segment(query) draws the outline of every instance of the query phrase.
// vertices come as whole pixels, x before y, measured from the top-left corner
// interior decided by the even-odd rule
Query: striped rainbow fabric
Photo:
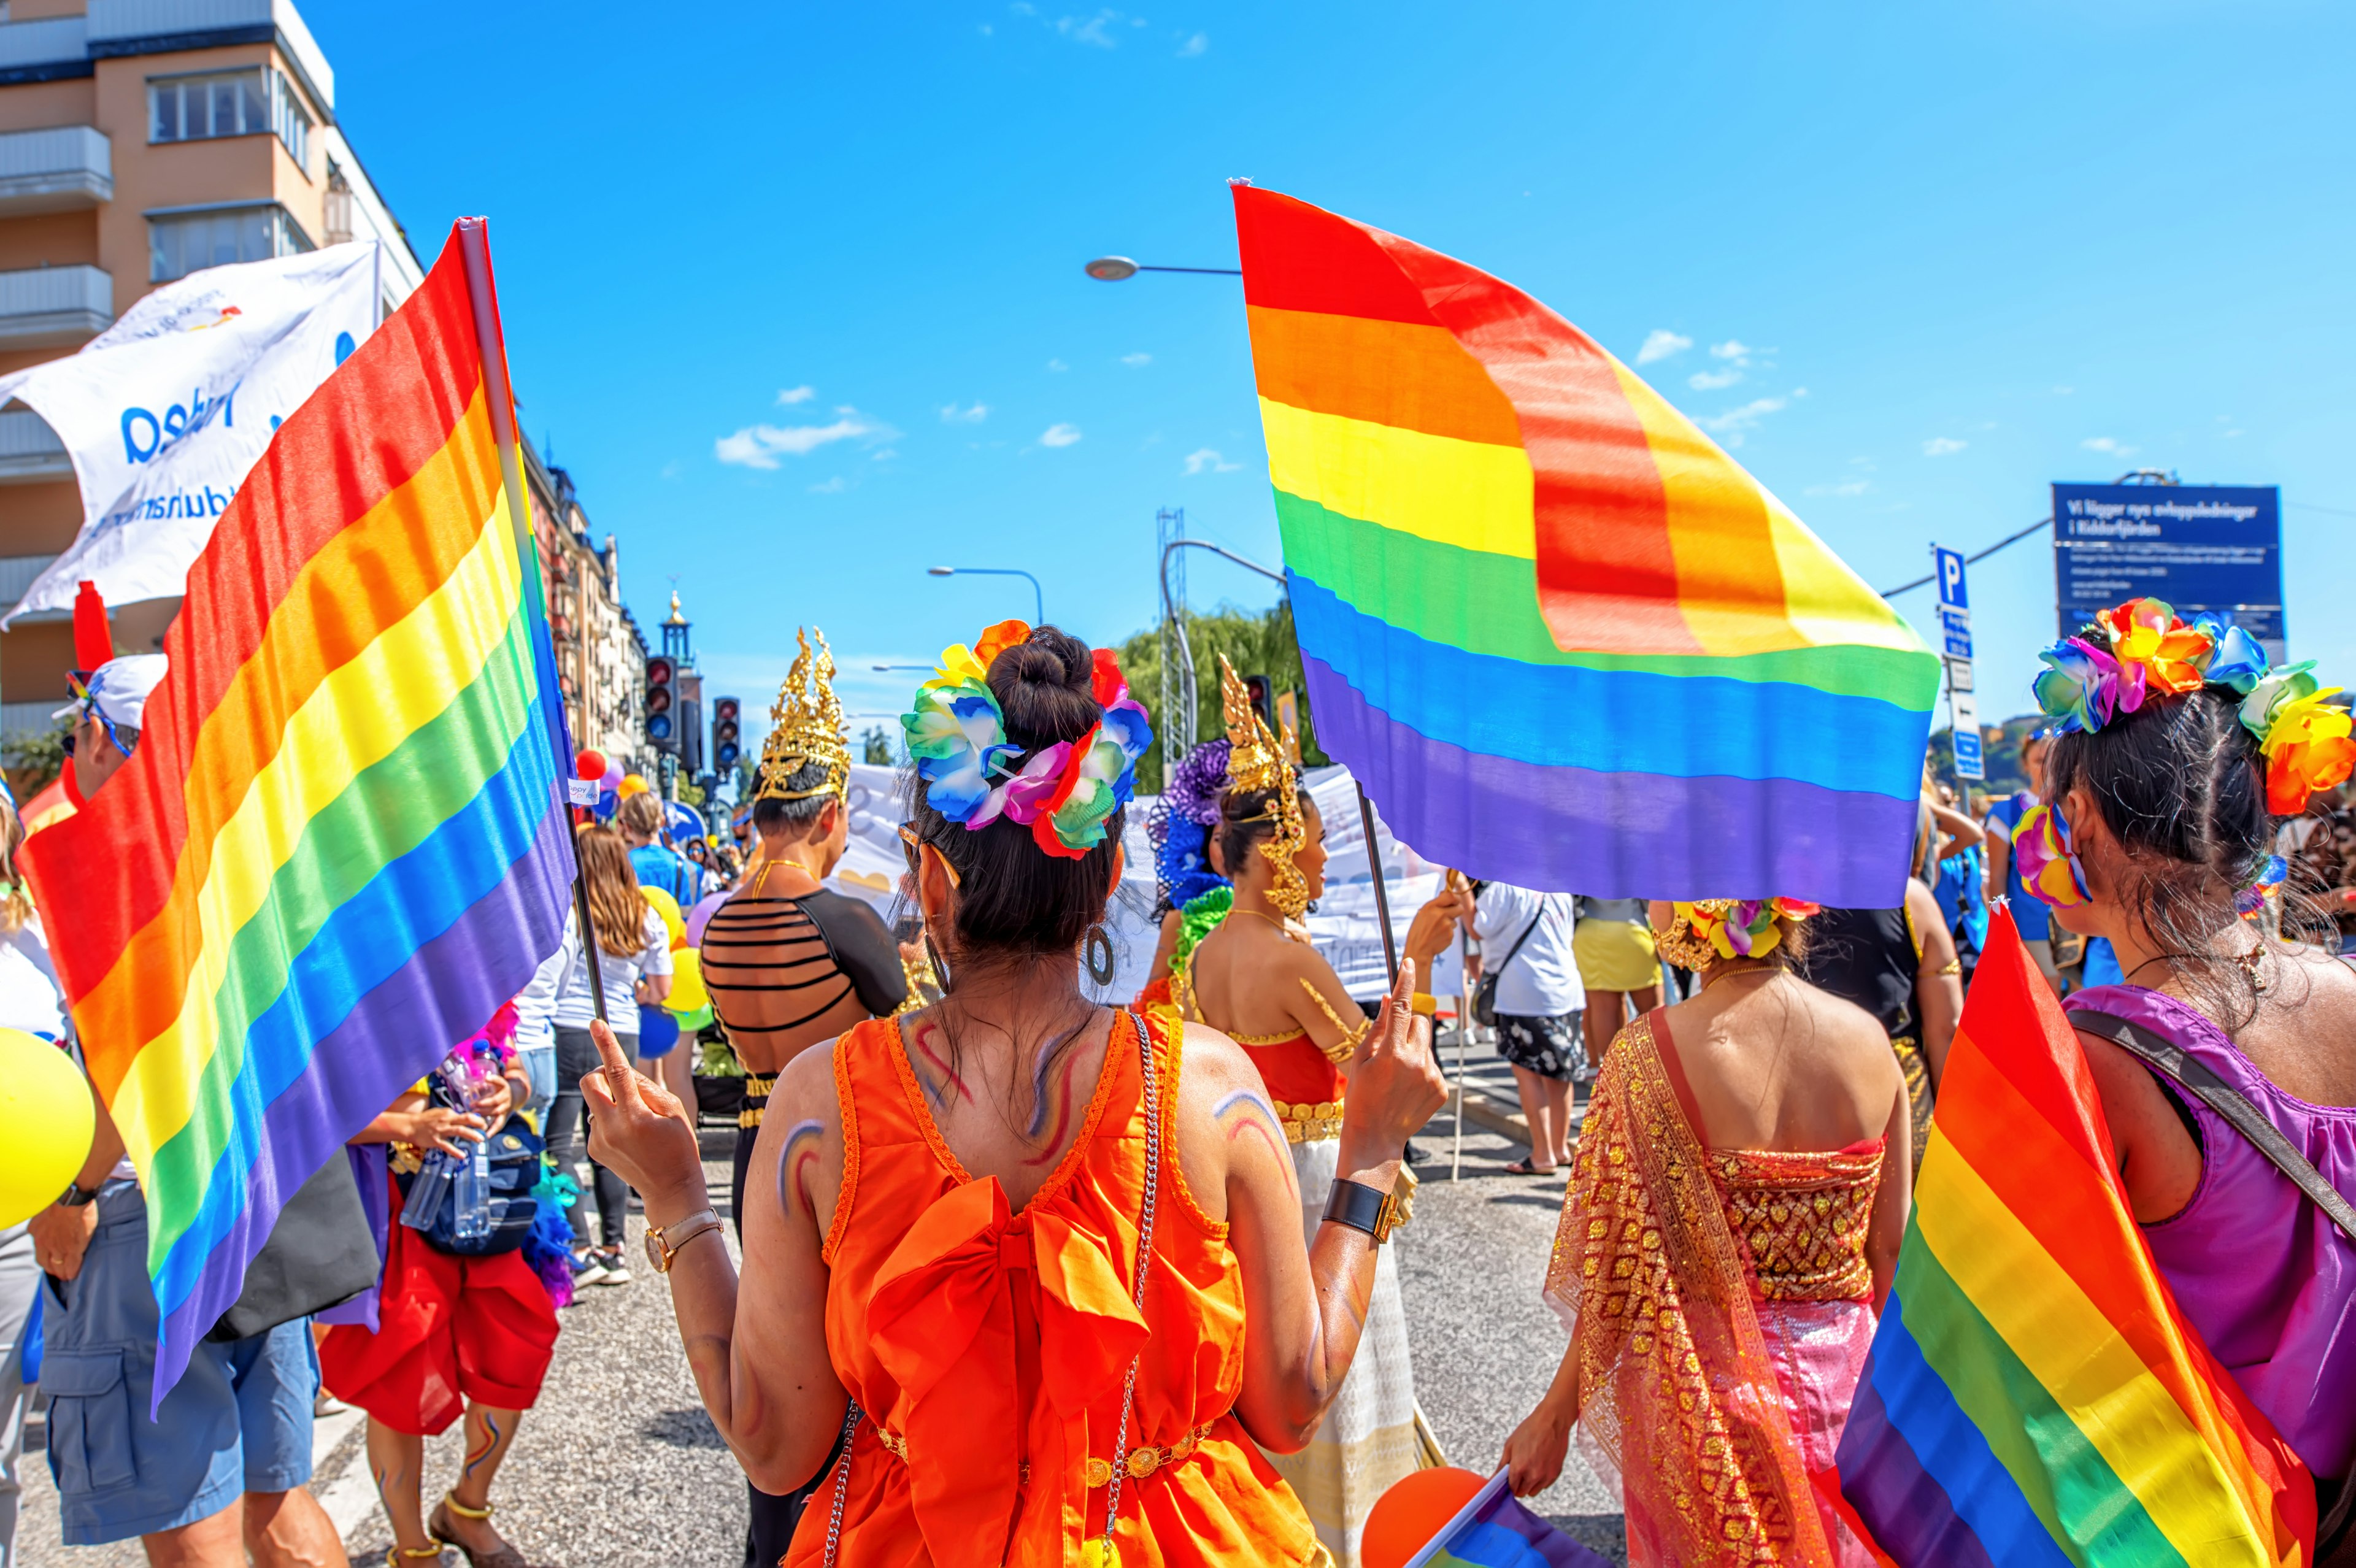
[[[1936,662],[1906,622],[1709,439],[1580,330],[1513,287],[1449,257],[1273,192],[1238,186],[1234,192],[1260,405],[1293,605],[1320,744],[1351,766],[1398,835],[1428,858],[1526,886],[1604,896],[1788,896],[1873,908],[1899,903],[1937,677]]]
[[[1507,1488],[1507,1473],[1500,1468],[1431,1541],[1407,1559],[1401,1568],[1607,1568],[1608,1562],[1525,1507]]]
[[[1893,1286],[1837,1452],[1842,1495],[1890,1559],[1904,1568],[2038,1568],[2304,1563],[2311,1562],[2316,1501],[2305,1467],[2184,1321],[2129,1211],[2083,1048],[2022,946],[2008,913],[1998,912],[1939,1085],[1933,1125]]]
[[[516,439],[479,219],[463,221],[423,284],[276,433],[189,573],[185,604],[165,640],[169,664],[130,763],[78,814],[32,837],[24,854],[91,1075],[141,1175],[149,1220],[149,1271],[162,1318],[154,1398],[159,1406],[198,1340],[231,1303],[285,1200],[354,1133],[519,989],[561,939],[573,864],[558,757],[568,754],[535,546],[508,508],[500,449]],[[464,251],[471,243],[485,299],[480,331]]]

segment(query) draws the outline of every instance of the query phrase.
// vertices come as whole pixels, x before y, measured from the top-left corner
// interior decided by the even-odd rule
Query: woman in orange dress
[[[946,995],[923,1011],[862,1024],[797,1057],[782,1072],[753,1159],[742,1279],[719,1244],[686,1112],[616,1055],[587,1081],[601,1151],[638,1187],[705,1406],[756,1486],[782,1493],[826,1471],[786,1561],[794,1564],[1310,1563],[1323,1555],[1303,1509],[1258,1450],[1299,1448],[1321,1419],[1355,1354],[1405,1137],[1442,1104],[1445,1089],[1403,992],[1361,1048],[1330,1221],[1305,1247],[1283,1132],[1248,1057],[1215,1030],[1165,1029],[1089,1003],[1080,991],[1079,947],[1116,886],[1130,766],[1151,737],[1111,659],[1057,631],[1005,622],[949,656],[904,722],[917,767],[903,835],[927,935],[946,968]]]
[[[1548,1392],[1505,1445],[1514,1491],[1526,1497],[1555,1482],[1576,1424],[1622,1479],[1630,1563],[1695,1568],[1778,1563],[1864,1568],[1873,1560],[1846,1522],[1832,1461],[1896,1262],[1910,1202],[1910,1100],[1886,1036],[1869,1013],[1806,984],[1791,971],[1810,905],[1778,900],[1650,905],[1662,955],[1703,976],[1700,995],[1629,1023],[1608,1051],[1585,1123],[1545,1288],[1572,1337]]]

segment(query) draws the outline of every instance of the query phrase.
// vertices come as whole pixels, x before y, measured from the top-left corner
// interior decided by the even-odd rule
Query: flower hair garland
[[[1777,898],[1770,900],[1710,900],[1674,902],[1675,916],[1687,926],[1695,938],[1708,943],[1721,959],[1764,957],[1783,941],[1778,917],[1797,921],[1818,914],[1821,905],[1798,899]]]
[[[2144,597],[2100,613],[2093,623],[2039,656],[2048,667],[2034,682],[2035,696],[2054,733],[2094,732],[2123,715],[2138,711],[2147,699],[2219,686],[2240,696],[2239,720],[2258,741],[2265,765],[2268,811],[2278,816],[2297,814],[2315,792],[2339,784],[2356,772],[2356,744],[2349,711],[2329,703],[2342,688],[2319,688],[2310,660],[2273,669],[2263,649],[2245,631],[2205,612],[2186,622],[2164,601]]]
[[[1059,741],[1028,754],[1007,738],[1001,708],[985,680],[996,655],[1030,638],[1028,624],[1011,619],[987,628],[972,646],[956,645],[944,651],[938,671],[917,689],[913,709],[901,719],[906,743],[927,789],[926,800],[948,819],[976,832],[1002,817],[1030,828],[1042,851],[1057,858],[1078,859],[1106,839],[1105,822],[1133,795],[1135,761],[1151,747],[1152,736],[1147,713],[1131,697],[1111,649],[1092,650],[1091,689],[1103,712],[1098,723],[1076,741]]]

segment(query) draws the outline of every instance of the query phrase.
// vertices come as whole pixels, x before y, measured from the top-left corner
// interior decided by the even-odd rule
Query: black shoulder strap
[[[1539,894],[1540,901],[1538,910],[1493,973],[1500,977],[1549,912],[1543,894]]]
[[[2351,1243],[2356,1243],[2356,1209],[2308,1161],[2258,1107],[2195,1057],[2163,1037],[2128,1019],[2091,1008],[2068,1010],[2068,1018],[2075,1027],[2112,1041],[2192,1093],[2227,1122],[2318,1205]]]

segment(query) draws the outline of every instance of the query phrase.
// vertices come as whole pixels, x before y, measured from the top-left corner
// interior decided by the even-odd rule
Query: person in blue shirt
[[[650,791],[643,791],[619,803],[616,823],[628,848],[630,860],[639,886],[658,888],[670,895],[682,912],[691,908],[702,893],[700,869],[660,840],[665,824],[664,803]]]
[[[2043,734],[2034,734],[2024,741],[2021,750],[2022,768],[2030,787],[1996,803],[1987,816],[1986,898],[2007,897],[2019,936],[2057,996],[2063,987],[2053,960],[2050,908],[2023,883],[2011,850],[2011,834],[2024,813],[2040,803],[2040,792],[2044,788],[2043,760],[2048,740]]]

